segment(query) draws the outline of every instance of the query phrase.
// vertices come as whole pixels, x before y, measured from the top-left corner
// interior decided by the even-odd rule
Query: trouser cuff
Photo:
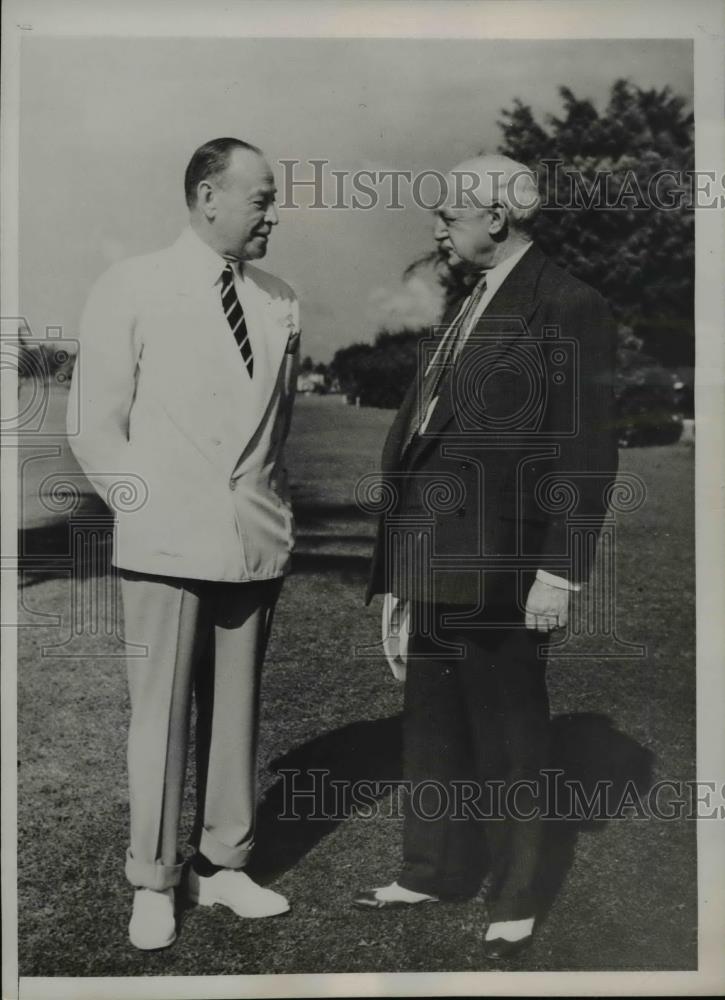
[[[433,895],[445,900],[469,899],[475,896],[480,887],[480,880],[463,877],[434,877],[422,875],[404,868],[401,874],[396,881],[400,887],[413,891]]]
[[[251,849],[250,845],[244,845],[240,847],[231,847],[217,840],[204,829],[202,833],[197,851],[215,866],[234,870],[244,868],[248,861]]]
[[[490,922],[514,921],[536,917],[538,913],[538,908],[535,898],[529,893],[522,893],[509,897],[500,897],[489,901],[488,905]]]
[[[126,854],[125,874],[129,882],[136,888],[147,888],[157,891],[161,891],[177,886],[181,880],[183,864],[173,865],[165,865],[160,862],[142,862],[133,857],[129,848]]]

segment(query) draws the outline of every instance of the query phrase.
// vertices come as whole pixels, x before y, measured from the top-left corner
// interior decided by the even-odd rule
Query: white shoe
[[[532,936],[535,920],[533,917],[519,920],[495,922],[489,925],[485,938],[487,942],[501,939],[513,943]]]
[[[152,950],[168,947],[176,940],[176,925],[174,911],[174,888],[158,891],[142,888],[135,890],[132,913],[129,925],[129,937],[132,944],[139,949]]]
[[[245,873],[239,870],[224,869],[210,876],[199,876],[191,867],[188,878],[188,895],[191,901],[203,906],[212,906],[217,903],[228,906],[239,917],[255,919],[277,915],[288,911],[290,907],[286,898],[282,895],[258,885]]]
[[[407,889],[394,882],[390,885],[360,892],[353,900],[353,905],[363,908],[381,909],[391,907],[407,907],[422,903],[439,901],[437,897]]]

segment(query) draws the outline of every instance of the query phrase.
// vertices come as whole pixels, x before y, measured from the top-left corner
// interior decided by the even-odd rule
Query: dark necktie
[[[414,411],[402,448],[403,452],[425,423],[432,400],[439,394],[442,382],[454,366],[463,343],[463,338],[467,332],[475,312],[486,290],[486,280],[485,275],[473,289],[467,303],[457,321],[449,327],[422,380],[418,407]]]
[[[234,281],[234,274],[231,264],[227,264],[222,272],[221,297],[222,305],[225,315],[233,333],[241,355],[250,377],[253,375],[253,354],[243,310],[236,291]]]

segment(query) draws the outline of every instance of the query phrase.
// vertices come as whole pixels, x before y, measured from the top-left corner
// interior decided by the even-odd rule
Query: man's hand
[[[553,586],[536,579],[533,584],[528,594],[525,612],[525,622],[527,629],[548,632],[557,627],[565,627],[568,622],[568,612],[570,591],[565,589]]]

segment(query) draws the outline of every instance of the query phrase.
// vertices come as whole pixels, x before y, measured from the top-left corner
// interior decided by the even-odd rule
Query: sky
[[[502,135],[496,121],[516,97],[531,105],[538,119],[561,110],[558,88],[564,85],[603,108],[613,81],[621,76],[644,88],[669,86],[692,103],[693,90],[691,44],[684,40],[570,40],[552,41],[437,39],[195,39],[31,37],[23,40],[21,70],[20,217],[21,308],[35,336],[42,336],[46,326],[62,326],[65,336],[74,338],[85,298],[96,277],[115,260],[170,245],[187,223],[182,174],[194,148],[210,138],[233,134],[264,149],[282,188],[285,176],[280,160],[298,160],[295,177],[312,178],[311,159],[329,160],[325,170],[393,169],[446,171],[478,149],[494,150]],[[327,362],[336,349],[357,340],[371,341],[382,323],[393,326],[412,298],[426,312],[426,289],[400,285],[405,266],[432,247],[432,214],[406,200],[405,210],[373,209],[310,209],[310,192],[297,188],[303,207],[282,209],[263,267],[288,280],[300,297],[305,355]],[[333,187],[326,187],[326,200],[334,202]]]

